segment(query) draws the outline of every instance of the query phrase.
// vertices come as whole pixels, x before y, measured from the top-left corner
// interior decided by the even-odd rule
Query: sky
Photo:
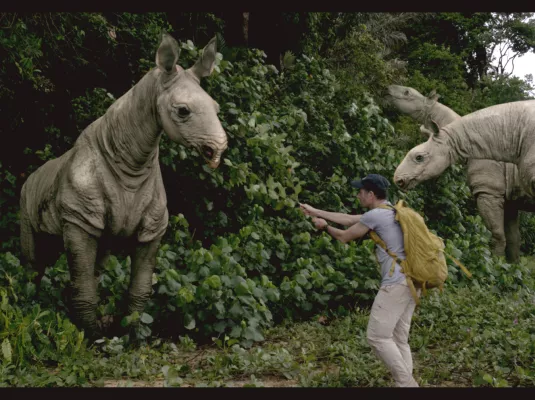
[[[523,79],[526,74],[532,74],[535,79],[535,53],[529,52],[522,56],[515,59],[514,66],[513,75]],[[511,68],[508,68],[508,72],[510,72]]]
[[[535,82],[535,54],[532,52],[528,52],[521,57],[517,57],[514,61],[514,69],[512,75],[522,79],[524,79],[526,74],[532,74]],[[511,72],[511,65],[506,66],[506,72]],[[535,97],[535,90],[531,90],[530,95]],[[495,50],[494,57],[499,53]],[[495,64],[495,62],[492,63]]]
[[[531,74],[535,80],[535,54],[532,52],[528,52],[521,57],[517,57],[514,61],[514,69],[512,75],[522,79],[524,79],[526,74]],[[496,60],[499,56],[499,51],[500,45],[497,45],[494,51],[493,56]],[[535,15],[535,14],[531,13],[530,16],[524,19],[523,22],[527,23],[531,23],[531,17]],[[506,68],[506,73],[511,71],[511,64],[509,63]],[[511,51],[507,51],[507,55],[511,55]],[[496,66],[496,61],[492,63]]]

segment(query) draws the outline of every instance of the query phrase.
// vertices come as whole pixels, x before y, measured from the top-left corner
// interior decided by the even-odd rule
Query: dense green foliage
[[[378,387],[392,386],[391,376],[366,343],[365,335],[368,318],[368,310],[355,308],[346,316],[322,315],[310,321],[299,323],[284,323],[266,331],[268,342],[247,349],[228,336],[220,336],[211,347],[199,346],[186,336],[182,336],[174,343],[157,339],[133,349],[123,338],[102,339],[91,349],[65,339],[68,334],[75,338],[65,321],[53,315],[38,316],[37,310],[28,316],[21,328],[32,337],[57,338],[52,344],[35,339],[30,351],[49,359],[48,363],[28,362],[21,373],[14,363],[4,361],[0,368],[0,387],[9,385],[18,387],[39,386],[55,387],[72,386],[185,386],[205,387],[236,386]],[[411,336],[415,375],[422,386],[464,387],[469,386],[533,386],[535,380],[533,359],[535,334],[532,322],[535,312],[534,294],[523,290],[513,293],[492,293],[484,287],[452,288],[441,295],[434,291],[413,317]],[[3,354],[11,354],[11,361],[16,360],[15,346],[9,348],[4,339]],[[13,316],[3,301],[1,315]],[[57,365],[49,360],[62,359]]]
[[[102,340],[91,349],[69,318],[69,305],[64,302],[69,276],[65,255],[48,268],[39,292],[31,282],[34,273],[21,266],[18,239],[18,198],[23,182],[34,169],[70,148],[81,131],[152,68],[160,29],[173,30],[165,14],[82,14],[2,15],[7,27],[0,29],[0,106],[5,116],[0,125],[1,134],[15,138],[12,146],[2,146],[0,170],[0,333],[1,385],[84,385],[114,374],[114,361],[133,378],[163,373],[168,381],[182,382],[190,367],[171,365],[165,338],[179,339],[184,347],[216,340],[227,358],[211,360],[216,381],[229,365],[246,375],[263,369],[259,360],[280,360],[264,364],[295,375],[296,356],[279,348],[254,356],[255,342],[262,342],[273,324],[301,320],[323,313],[342,318],[338,329],[364,330],[364,311],[351,312],[355,306],[367,308],[380,283],[371,240],[342,244],[317,231],[298,209],[299,202],[338,212],[361,213],[349,181],[374,171],[390,178],[406,151],[420,140],[417,124],[382,106],[381,94],[389,83],[403,82],[425,93],[436,88],[443,102],[461,114],[494,104],[528,98],[531,81],[505,76],[482,76],[474,85],[465,48],[454,48],[436,32],[424,29],[437,21],[426,15],[385,16],[310,14],[303,54],[286,54],[281,65],[266,65],[263,49],[235,48],[221,50],[214,74],[201,83],[221,107],[220,119],[229,137],[229,147],[218,170],[206,168],[197,153],[162,137],[160,156],[171,222],[158,255],[151,299],[143,313],[124,317],[121,323],[132,327],[133,336]],[[389,198],[394,202],[402,198],[425,215],[430,227],[445,239],[448,252],[462,261],[475,276],[469,282],[452,263],[445,295],[426,300],[417,320],[416,345],[425,361],[433,351],[427,344],[437,344],[445,334],[455,349],[458,334],[475,345],[503,337],[486,329],[480,306],[471,309],[469,301],[496,303],[497,330],[504,329],[508,303],[485,292],[503,293],[528,299],[535,285],[527,259],[513,266],[491,255],[488,246],[490,235],[478,215],[466,182],[463,165],[455,165],[439,178],[405,194],[392,187]],[[526,384],[534,381],[528,365],[534,354],[527,331],[518,326],[503,345],[494,364],[487,354],[473,352],[451,360],[454,373],[470,357],[486,367],[474,371],[470,384]],[[361,333],[352,343],[329,343],[328,356],[345,370],[334,382],[328,374],[301,382],[306,385],[385,385],[384,372],[364,376],[355,365],[372,359],[344,359],[345,346],[358,346],[349,353],[358,358],[365,343]],[[117,312],[128,287],[130,257],[110,257],[99,279],[99,318],[123,318]],[[120,354],[132,340],[162,346],[161,364],[140,362],[135,354]],[[187,68],[198,58],[201,43],[182,40],[179,63]],[[522,220],[524,254],[529,255],[534,251],[533,219],[525,213]],[[216,30],[221,23],[212,13],[196,19],[198,26]],[[61,373],[46,377],[38,368],[61,365]],[[35,380],[25,380],[20,373],[34,364]],[[451,25],[456,14],[440,14],[440,24]],[[426,366],[421,373],[429,383],[438,380]],[[512,352],[518,357],[516,366],[501,357]],[[532,305],[515,311],[533,317]],[[480,333],[465,338],[464,326]],[[503,375],[515,370],[515,382]],[[456,25],[473,35],[472,26]],[[303,353],[305,365],[314,362]],[[474,289],[474,297],[461,298]],[[450,363],[447,354],[439,362]],[[139,356],[145,361],[151,352]]]

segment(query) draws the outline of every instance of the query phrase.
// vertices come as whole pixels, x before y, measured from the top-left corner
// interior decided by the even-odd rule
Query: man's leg
[[[407,366],[408,370],[412,376],[413,368],[413,363],[411,351],[408,341],[409,334],[411,323],[412,318],[416,304],[415,303],[411,295],[411,299],[405,310],[394,329],[393,335],[393,339],[397,346]],[[420,295],[420,291],[418,288],[418,295]]]
[[[397,386],[418,386],[412,376],[412,372],[407,365],[398,347],[393,339],[393,333],[396,326],[403,315],[413,300],[409,288],[405,285],[399,284],[382,287],[377,295],[373,304],[368,324],[367,335],[368,342],[376,354],[385,364],[392,374]]]

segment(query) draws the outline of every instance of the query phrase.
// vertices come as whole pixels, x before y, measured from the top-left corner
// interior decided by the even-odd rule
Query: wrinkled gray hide
[[[411,189],[421,182],[439,176],[448,167],[459,159],[487,159],[501,162],[517,164],[518,172],[518,178],[513,175],[511,179],[517,180],[522,190],[528,197],[533,198],[535,194],[535,100],[527,100],[508,103],[492,106],[475,112],[460,118],[439,129],[435,125],[432,131],[422,126],[421,130],[429,135],[428,141],[411,149],[397,168],[394,175],[394,182],[401,188],[405,190]],[[513,199],[517,198],[518,194],[513,191],[508,196]]]
[[[487,228],[491,231],[492,236],[491,249],[495,255],[506,255],[508,261],[515,262],[519,260],[521,239],[519,228],[519,210],[528,211],[535,211],[535,200],[522,191],[516,165],[491,160],[473,159],[467,161],[467,171],[468,183],[472,193],[476,199],[478,209]],[[437,101],[439,96],[433,93],[426,97],[413,88],[391,84],[388,89],[386,100],[404,114],[408,115],[422,124],[428,129],[432,129],[433,122],[440,128],[462,117]]]
[[[218,104],[200,87],[200,78],[211,75],[216,61],[216,45],[214,37],[204,49],[201,57],[191,69],[183,70],[177,63],[180,51],[178,44],[171,36],[164,34],[156,55],[156,67],[147,73],[134,87],[112,104],[105,114],[90,125],[82,132],[71,150],[56,159],[49,161],[29,176],[21,191],[21,244],[24,257],[31,267],[38,270],[38,282],[44,273],[48,245],[54,237],[62,239],[69,265],[72,287],[72,305],[76,322],[91,337],[98,336],[100,330],[96,320],[97,293],[95,264],[99,265],[106,253],[129,249],[131,257],[131,277],[126,312],[142,311],[152,289],[151,281],[158,247],[168,225],[167,201],[158,160],[160,136],[163,130],[171,140],[197,149],[211,167],[216,169],[227,146],[227,137],[218,118]]]

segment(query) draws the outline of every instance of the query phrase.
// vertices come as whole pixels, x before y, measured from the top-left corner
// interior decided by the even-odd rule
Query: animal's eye
[[[410,95],[410,91],[408,90],[407,89],[404,93],[405,96],[409,96]]]
[[[189,116],[191,112],[190,111],[187,106],[181,105],[182,106],[178,106],[178,108],[177,112],[179,116],[184,118],[185,117]]]
[[[415,159],[417,163],[418,162],[422,162],[424,160],[424,156],[422,155],[417,155]]]

